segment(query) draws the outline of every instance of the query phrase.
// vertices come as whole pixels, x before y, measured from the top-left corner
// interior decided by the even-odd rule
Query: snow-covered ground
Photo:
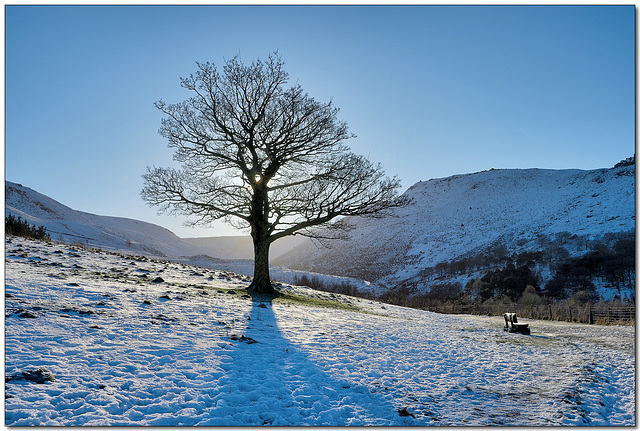
[[[501,318],[442,315],[283,285],[280,289],[288,295],[273,299],[245,295],[248,278],[228,272],[102,252],[91,252],[63,244],[49,244],[10,237],[6,243],[5,280],[5,425],[94,425],[477,425],[635,425],[635,328],[594,326],[530,320],[531,336],[503,332]],[[48,381],[40,384],[24,378],[36,376]]]

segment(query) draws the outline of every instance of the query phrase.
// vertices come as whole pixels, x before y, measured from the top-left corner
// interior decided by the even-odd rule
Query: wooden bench
[[[527,335],[531,334],[530,333],[529,325],[522,323],[518,323],[516,313],[505,313],[504,316],[505,321],[505,325],[504,330],[509,332],[520,333]]]

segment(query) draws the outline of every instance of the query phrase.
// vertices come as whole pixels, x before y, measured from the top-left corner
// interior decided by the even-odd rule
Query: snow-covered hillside
[[[285,296],[274,298],[246,295],[249,279],[232,273],[142,257],[87,250],[72,245],[39,242],[9,236],[5,244],[5,425],[10,426],[244,426],[279,425],[308,426],[374,425],[379,426],[436,425],[449,426],[543,426],[558,425],[635,426],[635,328],[526,320],[533,332],[528,336],[505,332],[499,317],[448,316],[284,285],[278,287]]]
[[[205,255],[220,259],[253,259],[253,250],[251,240],[248,236],[194,238],[180,238],[168,230],[157,225],[126,218],[102,216],[74,210],[46,196],[20,184],[5,181],[5,207],[7,215],[12,214],[32,224],[45,227],[53,240],[75,243],[106,249],[136,252],[160,256],[174,257],[200,255]],[[274,258],[301,242],[302,238],[285,238],[272,244],[271,257]]]
[[[635,164],[628,162],[614,168],[588,171],[577,170],[511,169],[486,171],[417,183],[404,194],[410,201],[409,205],[394,211],[393,216],[376,219],[353,218],[356,227],[348,241],[337,242],[328,249],[319,248],[310,242],[304,243],[276,260],[277,264],[297,269],[362,278],[391,286],[415,282],[423,269],[467,255],[486,253],[499,246],[503,247],[510,253],[538,249],[542,237],[554,237],[562,233],[588,238],[596,238],[606,233],[635,231]]]
[[[159,256],[176,256],[206,254],[218,258],[240,258],[227,249],[213,246],[199,246],[183,240],[168,230],[156,225],[131,219],[96,215],[74,210],[50,198],[22,185],[5,181],[5,205],[6,213],[18,216],[32,224],[45,227],[53,240],[57,240],[114,250],[129,250],[140,253],[153,254]]]
[[[271,246],[271,262],[288,270],[273,268],[274,280],[292,282],[303,273],[309,272],[348,278],[334,280],[335,283],[347,282],[375,292],[405,286],[426,291],[432,282],[434,266],[465,257],[490,255],[501,249],[510,255],[527,251],[537,251],[559,238],[574,238],[573,243],[564,245],[571,256],[586,252],[579,245],[612,233],[635,233],[635,160],[630,159],[611,168],[588,171],[528,169],[524,170],[493,170],[415,183],[404,195],[410,201],[407,206],[396,209],[391,216],[377,219],[352,218],[356,227],[348,241],[334,241],[328,249],[298,237],[281,239]],[[156,225],[129,219],[93,215],[73,210],[26,187],[6,181],[6,211],[37,225],[45,226],[53,239],[103,248],[181,259],[196,256],[208,256],[217,259],[234,260],[225,262],[226,268],[245,274],[251,274],[248,262],[237,259],[253,259],[249,237],[195,238],[183,239]],[[456,282],[464,284],[471,278],[481,277],[484,267],[473,272],[454,275]],[[536,271],[547,278],[551,276],[550,261],[538,265]],[[614,296],[605,283],[595,280],[602,297]],[[223,269],[222,263],[218,262],[211,267]]]
[[[15,183],[5,182],[5,207],[7,215],[12,214],[32,224],[45,227],[52,240],[107,250],[161,257],[177,261],[224,271],[231,271],[248,276],[253,274],[253,255],[251,238],[238,236],[229,237],[179,238],[169,230],[153,224],[130,219],[95,215],[74,210],[54,200],[31,189]],[[311,276],[319,279],[327,286],[351,284],[363,292],[380,293],[380,289],[376,286],[364,281],[341,276],[317,274],[272,266],[271,275],[274,281],[294,283],[303,276]],[[271,257],[275,258],[302,242],[305,239],[297,236],[276,241],[271,247]]]

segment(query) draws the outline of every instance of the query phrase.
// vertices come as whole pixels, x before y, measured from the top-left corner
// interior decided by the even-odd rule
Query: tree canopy
[[[331,101],[323,103],[313,99],[298,84],[285,89],[288,79],[281,57],[275,52],[265,61],[258,60],[247,66],[237,57],[227,60],[221,72],[211,63],[197,63],[197,72],[181,80],[181,85],[192,93],[192,97],[173,105],[158,100],[156,107],[166,115],[161,124],[160,133],[175,150],[174,159],[181,164],[181,169],[150,167],[144,177],[143,199],[165,211],[192,217],[189,223],[204,225],[221,219],[240,229],[249,229],[254,243],[255,272],[252,288],[259,291],[272,292],[268,271],[268,252],[270,243],[282,237],[295,234],[331,238],[338,237],[348,228],[342,216],[377,216],[384,210],[400,204],[397,198],[399,179],[386,177],[381,166],[351,152],[343,142],[355,136],[348,131],[347,124],[337,118],[338,110]]]

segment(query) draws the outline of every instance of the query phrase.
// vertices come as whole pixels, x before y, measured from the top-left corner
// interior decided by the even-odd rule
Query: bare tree
[[[196,217],[187,223],[206,225],[219,218],[239,229],[250,229],[254,247],[254,277],[249,290],[265,293],[276,293],[270,281],[268,260],[270,244],[282,237],[295,234],[328,238],[339,237],[348,227],[342,216],[376,216],[386,209],[397,205],[398,179],[386,177],[380,165],[374,165],[364,157],[353,154],[342,142],[354,136],[348,132],[346,123],[337,119],[338,110],[330,102],[321,104],[305,93],[299,85],[284,89],[288,79],[280,55],[273,53],[264,62],[259,60],[247,66],[237,57],[226,61],[220,73],[212,63],[198,64],[197,74],[181,79],[181,86],[192,92],[192,97],[180,103],[170,105],[158,100],[155,106],[166,115],[159,131],[176,151],[173,159],[181,163],[181,169],[148,167],[141,196],[148,204],[158,206],[163,211]]]

